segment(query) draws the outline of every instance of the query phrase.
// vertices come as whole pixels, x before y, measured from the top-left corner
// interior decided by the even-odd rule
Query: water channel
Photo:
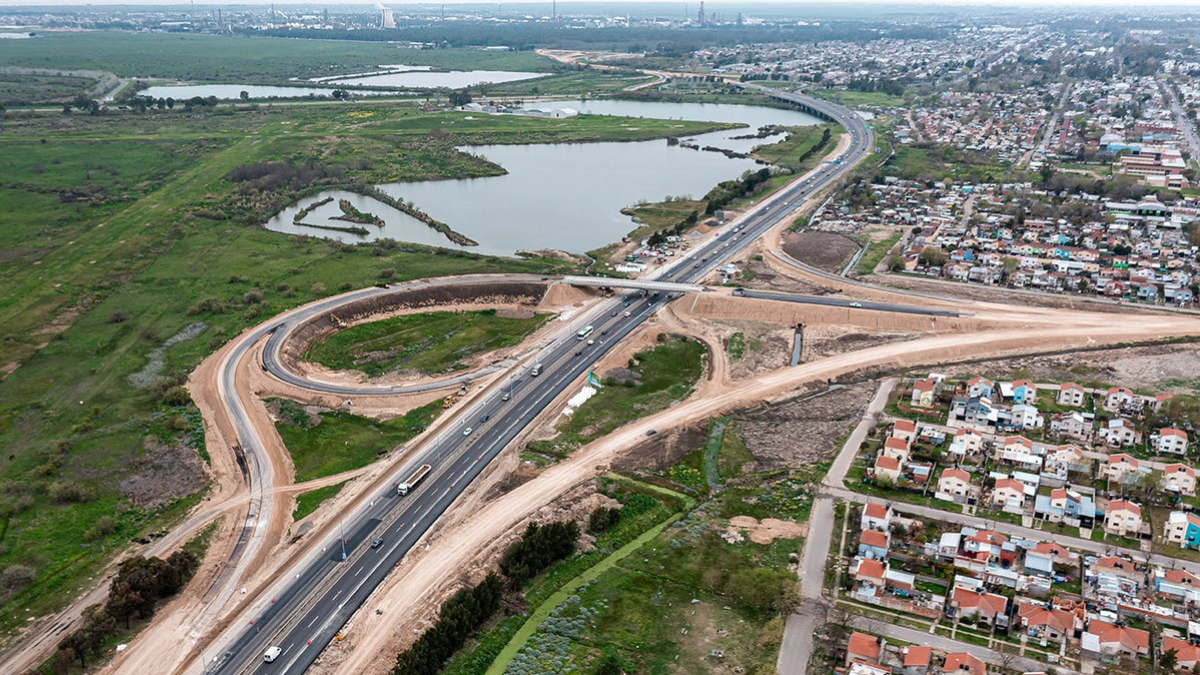
[[[509,174],[486,178],[387,184],[379,187],[394,197],[413,202],[419,208],[480,244],[467,250],[485,254],[510,255],[519,250],[550,249],[584,252],[619,240],[637,225],[619,210],[643,200],[656,201],[668,196],[701,196],[718,183],[762,166],[753,161],[671,145],[664,140],[621,143],[494,145],[464,148],[503,166]],[[424,224],[370,198],[333,192],[311,196],[281,212],[265,225],[271,230],[356,242],[384,238],[453,247],[445,238]],[[545,105],[574,108],[588,114],[609,114],[630,117],[629,126],[636,127],[636,117],[746,123],[750,127],[717,132],[681,139],[685,143],[744,151],[779,138],[738,139],[766,125],[802,126],[820,123],[816,118],[796,111],[757,106],[600,100],[596,101],[563,101]],[[309,213],[302,222],[338,227],[349,223],[327,219],[340,213],[336,198],[348,198],[358,209],[378,215],[387,222],[383,227],[367,226],[367,236],[294,224],[293,216],[308,205],[331,196],[336,200]]]

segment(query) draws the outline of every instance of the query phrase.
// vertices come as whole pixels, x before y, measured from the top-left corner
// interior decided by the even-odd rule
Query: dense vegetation
[[[412,647],[399,654],[392,675],[435,675],[441,671],[447,659],[460,649],[471,635],[499,609],[504,595],[505,582],[493,572],[477,586],[459,591],[443,604],[436,624],[423,634]],[[522,537],[507,549],[500,563],[500,570],[508,580],[508,586],[514,589],[543,571],[552,564],[571,555],[575,549],[575,542],[579,535],[578,525],[572,521],[559,521],[540,526],[533,522],[528,525]]]
[[[86,668],[88,659],[99,654],[103,646],[123,628],[129,630],[132,618],[149,619],[160,601],[171,597],[178,593],[192,577],[199,564],[198,558],[186,549],[174,553],[166,560],[136,556],[122,562],[111,584],[109,596],[103,606],[90,608],[83,626],[62,640],[55,661],[56,670],[78,658],[81,668]]]

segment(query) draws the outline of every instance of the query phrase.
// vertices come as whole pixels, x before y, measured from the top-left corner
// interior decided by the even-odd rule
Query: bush
[[[191,400],[187,389],[181,385],[176,385],[165,389],[160,396],[159,401],[161,404],[174,407],[177,406],[185,405]]]
[[[391,268],[386,268],[381,270],[378,274],[378,278],[383,279],[390,279],[394,278],[396,273],[395,269]]]
[[[216,314],[221,314],[226,311],[226,307],[223,301],[215,297],[208,297],[198,302],[190,311],[191,314],[199,314],[203,313]]]
[[[594,533],[599,533],[604,532],[616,525],[620,518],[621,513],[620,509],[604,507],[598,507],[591,513],[588,524],[588,531]]]
[[[263,299],[263,294],[261,290],[257,289],[252,289],[244,293],[242,300],[244,304],[248,305],[261,303]]]
[[[116,520],[110,516],[103,516],[96,521],[93,526],[84,533],[84,537],[89,541],[95,541],[106,537],[114,532],[116,528]]]
[[[80,503],[88,501],[89,496],[85,488],[77,483],[69,482],[57,482],[50,485],[48,489],[48,494],[51,500],[57,504]]]
[[[500,562],[500,569],[513,586],[518,586],[538,575],[552,564],[569,556],[575,549],[575,543],[579,535],[578,525],[572,521],[558,521],[542,526],[530,522],[521,539],[509,546]]]
[[[128,314],[122,310],[115,310],[109,315],[107,322],[115,324],[123,323],[128,320]]]

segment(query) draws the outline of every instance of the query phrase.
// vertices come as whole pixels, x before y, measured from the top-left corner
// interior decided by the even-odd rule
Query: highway
[[[326,542],[320,553],[298,561],[246,618],[214,642],[217,654],[210,648],[204,672],[227,674],[258,673],[303,673],[379,585],[492,460],[544,409],[615,345],[655,313],[673,295],[630,291],[613,297],[570,324],[572,330],[587,324],[595,328],[587,341],[566,333],[524,364],[498,386],[463,409],[453,424],[429,441],[394,478],[402,482],[415,467],[428,462],[435,469],[413,493],[399,497],[393,487],[345,517],[341,533]],[[803,106],[845,127],[851,142],[838,158],[815,169],[805,179],[778,192],[660,274],[657,280],[694,283],[741,252],[750,242],[790,216],[802,202],[834,182],[873,150],[870,130],[858,115],[839,106],[799,95],[744,85]],[[221,393],[235,419],[248,466],[267,464],[254,455],[263,452],[233,391],[236,370],[230,365],[221,372]],[[289,326],[353,300],[388,290],[367,289],[337,297],[286,317]],[[272,336],[263,366],[275,372],[279,340]],[[274,663],[263,663],[262,653],[273,644],[283,651]],[[258,329],[257,340],[288,327],[278,323]],[[312,389],[324,386],[301,378],[300,386]],[[379,536],[383,545],[372,549],[370,542]],[[253,533],[256,521],[249,518],[246,527]],[[531,374],[536,364],[541,366],[540,376]],[[251,483],[259,477],[251,470]]]

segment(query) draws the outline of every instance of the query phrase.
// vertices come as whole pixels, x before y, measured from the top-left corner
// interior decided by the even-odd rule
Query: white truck
[[[431,470],[431,465],[425,464],[420,467],[405,481],[397,484],[397,490],[400,495],[407,495],[411,490],[415,489],[420,482],[428,475]]]

